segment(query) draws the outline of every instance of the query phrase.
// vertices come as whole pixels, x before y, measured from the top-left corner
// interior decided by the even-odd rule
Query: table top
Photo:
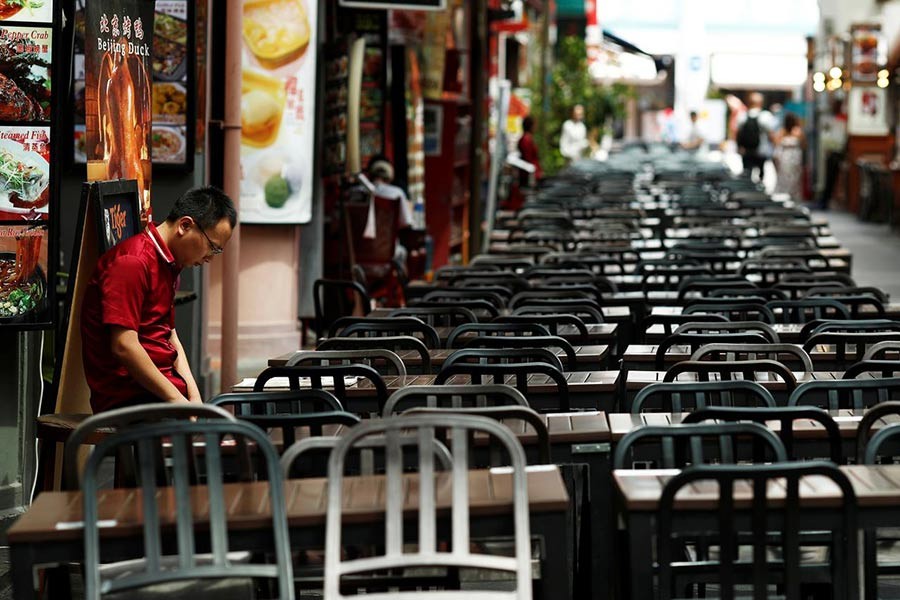
[[[557,335],[569,341],[583,341],[589,344],[607,344],[614,341],[618,331],[618,323],[601,323],[599,324],[586,324],[588,334],[586,340],[580,340],[580,334],[574,325],[560,325],[557,331]],[[446,344],[447,339],[453,328],[449,327],[437,327],[436,330],[442,344]],[[465,334],[461,337],[465,338],[469,334]]]
[[[43,492],[7,532],[10,545],[82,539],[83,497],[81,492]],[[237,529],[264,529],[272,527],[266,482],[224,484],[223,491],[229,527]],[[106,525],[100,528],[102,536],[119,537],[140,535],[143,521],[139,492],[133,489],[102,490],[98,497],[98,519]],[[324,526],[327,506],[327,478],[289,479],[284,485],[288,526]],[[343,478],[343,511],[346,522],[376,522],[383,519],[386,494],[386,478],[382,475]],[[469,471],[469,505],[472,516],[507,513],[512,504],[511,470],[506,468]],[[527,476],[530,512],[563,512],[568,506],[568,496],[558,468],[554,464],[528,467]],[[178,509],[171,488],[157,491],[162,529],[173,529]],[[208,522],[208,488],[200,486],[190,489],[191,507],[196,528]],[[436,507],[446,511],[452,503],[451,473],[438,473],[436,477]],[[417,474],[404,474],[403,481],[404,512],[416,514],[418,478]]]
[[[655,362],[659,344],[631,344],[626,349],[623,355],[624,362],[641,363],[651,363]],[[692,353],[689,345],[674,345],[669,348],[664,359],[667,364],[672,364],[690,359]],[[836,360],[836,346],[828,344],[815,345],[810,354],[814,362],[818,360]],[[802,347],[799,343],[794,345]]]
[[[778,334],[780,342],[785,343],[801,343],[800,334],[804,324],[785,324],[779,323],[771,325],[774,331]],[[668,336],[665,332],[665,327],[661,323],[647,328],[645,337],[648,342],[653,342],[658,343]],[[714,326],[714,323],[709,324]]]
[[[626,377],[626,389],[633,390],[639,390],[652,383],[663,382],[666,371],[646,370],[629,370],[624,372]],[[811,373],[803,372],[793,372],[798,385],[809,381],[838,380],[842,379],[843,372],[837,371],[816,371]],[[754,380],[770,391],[782,391],[786,389],[785,382],[775,374],[759,372]],[[697,377],[689,372],[679,376],[678,381],[697,381]],[[711,373],[708,380],[715,381],[719,380],[719,373]],[[863,373],[860,378],[872,377],[872,373]]]
[[[636,428],[647,425],[654,426],[680,424],[689,413],[648,412],[640,414],[620,413],[611,413],[607,414],[611,439],[616,442]],[[859,424],[863,417],[865,411],[843,409],[841,410],[828,411],[837,425],[842,437],[847,438],[855,438]],[[793,436],[798,439],[825,439],[826,431],[820,423],[807,419],[798,419],[792,423]],[[891,415],[881,418],[873,426],[874,430],[900,421],[900,416]],[[765,425],[774,431],[780,431],[780,421],[770,421]]]
[[[895,506],[900,502],[900,465],[848,465],[839,467],[848,477],[857,496],[857,503],[860,508]],[[667,482],[681,471],[677,469],[647,469],[643,470],[615,470],[613,476],[625,507],[629,511],[644,512],[657,510],[662,491]],[[829,479],[821,476],[809,476],[802,479],[800,493],[801,505],[812,508],[839,506],[841,501],[840,489]],[[679,492],[675,502],[676,508],[684,510],[716,510],[718,506],[718,493],[717,484],[698,482]],[[752,487],[745,482],[735,482],[735,508],[749,508],[753,496]],[[785,497],[784,485],[773,481],[769,486],[770,503],[774,506]]]

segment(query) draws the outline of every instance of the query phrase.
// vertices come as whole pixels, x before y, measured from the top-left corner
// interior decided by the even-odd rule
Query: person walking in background
[[[763,181],[765,163],[771,156],[772,151],[771,136],[775,129],[775,120],[772,114],[763,108],[764,104],[764,96],[758,92],[750,94],[748,110],[738,118],[736,140],[738,151],[742,158],[743,166],[743,171],[756,181]]]
[[[705,149],[706,141],[701,128],[698,122],[698,113],[695,111],[690,111],[689,115],[691,123],[687,138],[681,145],[683,149],[694,151],[698,154],[702,154]]]
[[[520,187],[530,187],[539,182],[542,177],[542,171],[539,158],[538,148],[533,136],[534,122],[534,118],[530,115],[523,118],[522,125],[523,133],[517,144],[517,148],[520,154],[522,160],[531,164],[536,168],[533,175],[521,170],[519,179]]]
[[[584,110],[582,105],[578,104],[573,107],[570,118],[563,123],[560,139],[560,152],[567,161],[573,162],[583,158],[589,145],[586,126],[583,121],[584,117]]]
[[[774,135],[774,143],[773,160],[776,170],[777,177],[775,192],[789,194],[792,200],[797,201],[802,199],[803,154],[805,147],[805,137],[801,127],[799,118],[793,113],[789,112],[784,115],[783,127]]]

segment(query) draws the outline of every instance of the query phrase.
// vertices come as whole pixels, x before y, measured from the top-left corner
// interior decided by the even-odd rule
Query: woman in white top
[[[571,162],[575,161],[583,157],[589,145],[587,137],[587,130],[583,121],[584,115],[584,110],[582,105],[578,104],[573,107],[570,119],[566,120],[563,124],[560,139],[560,152],[564,158]]]

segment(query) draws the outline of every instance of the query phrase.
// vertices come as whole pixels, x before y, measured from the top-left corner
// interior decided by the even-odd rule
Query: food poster
[[[332,45],[327,51],[328,55],[326,60],[325,69],[326,78],[325,89],[324,128],[323,132],[324,154],[323,175],[328,176],[344,174],[346,167],[347,141],[348,82],[349,64],[348,49],[345,39]]]
[[[154,32],[154,2],[147,0],[93,0],[85,4],[84,40],[85,54],[84,68],[85,76],[85,121],[84,146],[87,163],[87,180],[136,179],[141,199],[141,219],[143,224],[152,218],[150,187],[151,181],[151,144],[152,94],[151,63]]]
[[[151,155],[154,163],[183,165],[188,158],[188,70],[193,61],[189,61],[188,26],[188,0],[157,0],[155,4],[152,70],[153,79],[152,90],[152,111],[153,121],[151,139]]]
[[[241,114],[241,166],[242,172],[240,214],[241,222],[266,224],[307,223],[311,218],[315,149],[316,49],[316,29],[318,1],[310,0],[243,0],[243,60]]]
[[[0,221],[47,220],[50,201],[50,128],[46,126],[0,126]]]
[[[408,47],[406,61],[406,95],[405,102],[406,106],[408,162],[407,187],[408,197],[414,206],[425,203],[425,110],[422,86],[422,77],[418,55],[414,49]],[[442,122],[442,115],[437,119]]]
[[[44,23],[49,24],[53,22],[53,14],[54,0],[0,0],[0,22],[8,23],[19,22]]]
[[[47,223],[34,224],[0,225],[0,326],[48,323],[52,321],[51,304],[49,300],[50,284],[48,280],[49,236]]]
[[[851,55],[852,69],[851,78],[855,83],[868,82],[875,83],[878,70],[881,70],[887,61],[887,43],[879,24],[859,24],[851,26]]]

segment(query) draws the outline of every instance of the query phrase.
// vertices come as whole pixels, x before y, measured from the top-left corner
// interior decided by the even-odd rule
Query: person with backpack
[[[748,110],[738,118],[736,140],[738,151],[742,158],[743,172],[756,181],[762,181],[764,174],[764,167],[766,162],[772,155],[771,137],[776,123],[774,116],[768,111],[764,109],[764,96],[758,92],[750,94]]]

